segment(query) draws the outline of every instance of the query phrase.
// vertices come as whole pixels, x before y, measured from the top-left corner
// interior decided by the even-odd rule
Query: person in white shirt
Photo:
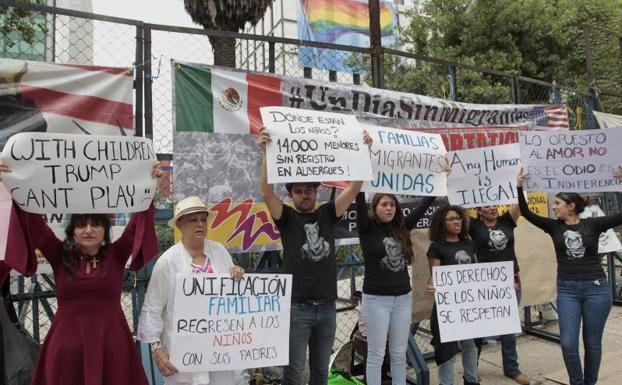
[[[229,272],[234,279],[240,279],[245,272],[242,268],[234,265],[230,255],[222,244],[205,239],[207,232],[207,222],[209,210],[199,197],[193,196],[182,200],[175,206],[174,217],[168,222],[169,226],[178,228],[181,232],[181,241],[171,247],[159,257],[153,270],[140,316],[138,328],[138,339],[150,345],[154,361],[161,372],[167,385],[201,385],[208,384],[229,385],[248,384],[248,379],[243,371],[223,371],[188,373],[180,373],[169,359],[171,336],[173,330],[174,290],[176,273],[220,274]]]

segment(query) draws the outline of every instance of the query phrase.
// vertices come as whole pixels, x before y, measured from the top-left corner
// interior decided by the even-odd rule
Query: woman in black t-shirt
[[[514,246],[514,229],[520,214],[518,204],[514,204],[502,215],[498,216],[498,206],[484,206],[476,208],[478,217],[469,222],[469,233],[475,245],[479,262],[497,262],[512,261],[514,265],[515,288],[518,301],[520,301],[520,284],[519,269]],[[515,334],[500,335],[504,375],[515,380],[520,385],[528,385],[531,381],[519,369]]]
[[[431,276],[433,267],[477,262],[475,246],[468,236],[468,220],[464,209],[459,206],[444,205],[438,208],[433,215],[429,232],[431,242],[427,254]],[[464,385],[479,385],[479,377],[477,364],[478,356],[478,343],[473,339],[443,343],[441,343],[438,321],[436,313],[436,306],[431,312],[430,323],[433,337],[431,342],[435,351],[435,360],[439,368],[439,385],[453,385],[453,368],[455,360],[455,356],[461,348],[463,357]],[[427,286],[428,293],[434,294],[435,290],[432,284],[432,275]]]
[[[392,384],[406,385],[406,351],[410,329],[412,297],[408,267],[412,262],[413,256],[410,233],[435,198],[426,196],[408,216],[404,218],[397,198],[391,194],[380,193],[373,196],[371,208],[371,219],[368,213],[364,193],[359,193],[356,197],[357,223],[359,238],[365,263],[362,312],[367,328],[367,342],[368,350],[366,366],[366,379],[368,385],[381,385],[381,368],[388,336],[391,367]]]
[[[529,221],[549,234],[553,241],[558,265],[557,272],[557,299],[562,353],[571,385],[596,385],[602,352],[602,336],[607,318],[612,305],[611,291],[605,274],[600,264],[598,253],[599,234],[622,223],[622,213],[611,216],[580,219],[579,214],[584,210],[585,202],[579,194],[562,192],[555,196],[553,204],[555,219],[539,216],[531,212],[524,197],[522,186],[528,176],[521,171],[517,177],[517,184],[520,212]],[[585,354],[585,368],[582,370],[579,352],[579,331],[583,322],[583,338]],[[622,167],[613,175],[618,179],[622,179]]]

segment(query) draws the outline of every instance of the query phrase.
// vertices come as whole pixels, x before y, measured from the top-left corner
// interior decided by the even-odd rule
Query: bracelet
[[[150,349],[151,353],[153,353],[157,350],[163,347],[160,341],[156,341],[152,343],[150,343]]]

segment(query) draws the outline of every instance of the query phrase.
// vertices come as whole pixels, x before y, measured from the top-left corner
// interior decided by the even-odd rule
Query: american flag
[[[569,129],[569,122],[567,112],[565,106],[561,104],[557,104],[553,105],[538,105],[533,107],[531,119],[535,123],[536,129],[545,130],[565,130]]]

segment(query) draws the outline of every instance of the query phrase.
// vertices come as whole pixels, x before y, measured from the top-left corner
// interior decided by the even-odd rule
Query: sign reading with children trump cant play
[[[445,196],[447,192],[447,178],[443,169],[447,162],[445,156],[446,152],[444,143],[440,134],[426,133],[416,131],[382,127],[363,124],[362,126],[372,138],[371,156],[373,173],[373,179],[369,182],[365,182],[362,189],[368,192],[389,193],[405,195],[430,196]]]
[[[433,267],[432,275],[435,291],[434,295],[441,339],[442,343],[454,341],[490,336],[520,333],[521,329],[517,300],[514,287],[514,281],[513,262],[505,262],[466,264]]]
[[[63,213],[122,213],[142,211],[148,209],[155,193],[156,181],[150,174],[156,159],[151,140],[139,137],[91,135],[30,133],[20,133],[10,137],[2,152],[0,159],[11,168],[11,172],[3,174],[3,181],[16,203],[25,211],[42,214]]]
[[[447,158],[451,167],[451,173],[448,178],[448,187],[447,196],[451,204],[467,207],[474,207],[494,205],[512,204],[518,202],[518,196],[516,192],[516,179],[521,163],[518,143],[495,146],[456,151],[447,154]]]
[[[288,275],[245,274],[238,282],[226,274],[203,275],[178,273],[176,277],[173,328],[171,339],[171,362],[182,372],[191,372],[242,369],[259,367],[287,365],[289,361],[289,330],[292,277]]]
[[[264,107],[260,109],[263,121],[271,137],[271,141],[266,148],[268,179],[270,184],[292,182],[356,181],[372,179],[371,166],[368,147],[364,142],[362,129],[354,116],[341,114],[281,107]]]
[[[525,173],[529,176],[524,185],[526,191],[557,192],[561,191],[586,192],[605,192],[622,191],[622,180],[614,178],[614,173],[622,163],[622,153],[619,148],[622,141],[622,132],[619,128],[609,129],[550,132],[537,131],[521,133],[519,137],[522,161]]]

